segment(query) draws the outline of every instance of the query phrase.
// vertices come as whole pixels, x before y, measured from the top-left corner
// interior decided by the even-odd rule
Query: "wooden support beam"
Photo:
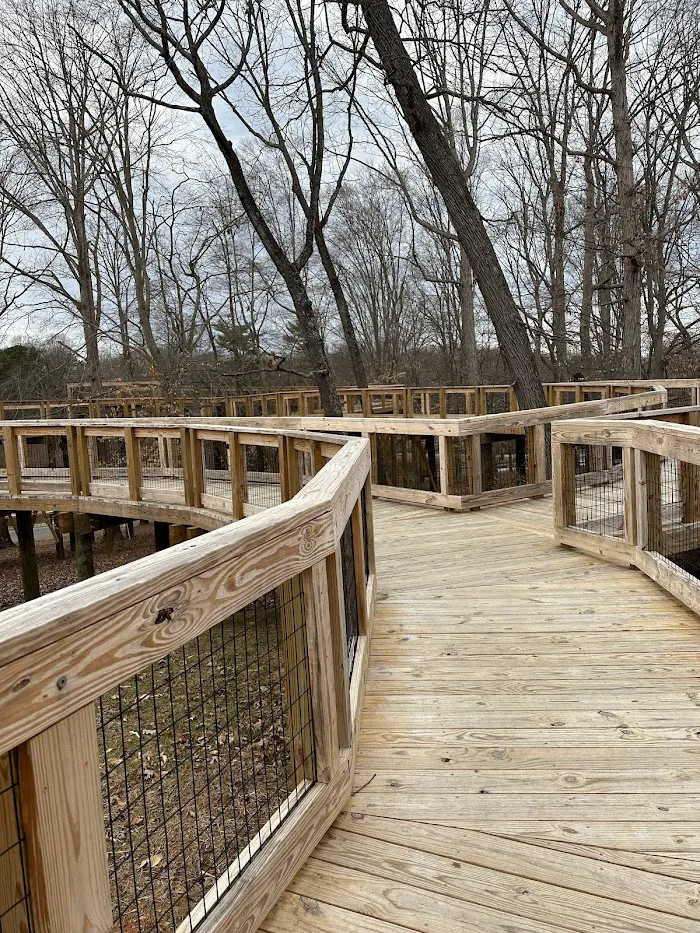
[[[88,516],[78,513],[73,513],[73,520],[75,539],[76,577],[78,581],[89,579],[94,576],[94,561],[93,554],[94,534],[90,527]]]
[[[161,551],[167,549],[170,545],[170,529],[168,523],[155,521],[154,524],[154,537],[155,551]]]
[[[32,913],[36,933],[113,933],[112,912],[100,777],[99,756],[94,709],[90,704],[44,731],[19,748],[21,811],[27,839]]]
[[[171,524],[169,531],[170,541],[171,545],[175,545],[187,540],[187,532],[188,526],[183,524]]]
[[[229,441],[229,448],[232,500],[232,509],[234,521],[244,518],[244,506],[246,498],[246,482],[245,451],[237,432],[230,432],[228,437]]]
[[[27,602],[40,597],[40,591],[34,534],[33,511],[17,510],[16,515],[16,529],[23,589],[24,601]]]

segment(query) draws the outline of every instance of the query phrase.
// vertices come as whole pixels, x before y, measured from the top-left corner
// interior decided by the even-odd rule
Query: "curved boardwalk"
[[[375,504],[379,591],[353,798],[261,928],[269,933],[399,933],[406,930],[427,933],[533,933],[537,931],[700,932],[700,620],[638,572],[552,545],[550,499],[457,515],[383,503]]]

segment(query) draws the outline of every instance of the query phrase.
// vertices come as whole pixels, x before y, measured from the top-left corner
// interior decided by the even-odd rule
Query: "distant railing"
[[[188,396],[159,397],[152,383],[106,383],[104,397],[82,397],[75,393],[66,400],[46,401],[0,402],[0,420],[20,420],[46,418],[183,417],[299,417],[323,415],[318,390],[309,386],[241,396],[200,397]],[[342,387],[338,391],[344,414],[352,417],[455,418],[506,413],[519,410],[513,385],[434,387],[376,386],[365,389]],[[671,380],[552,383],[543,385],[548,406],[568,405],[649,392],[656,384],[667,388],[670,406],[700,404],[700,379],[671,379]]]
[[[700,415],[700,409],[669,411],[669,422],[661,411],[658,418],[587,420],[559,423],[553,427],[554,533],[558,542],[600,556],[623,561],[639,568],[696,612],[700,612]]]
[[[185,530],[180,544],[0,614],[0,931],[85,931],[254,931],[350,794],[360,704],[375,590],[369,443],[361,439],[205,422],[69,422],[3,423],[0,509],[18,512],[42,508],[176,523]]]
[[[322,417],[247,419],[245,423],[256,429],[288,426],[307,431],[344,431],[369,438],[372,452],[372,490],[374,495],[391,500],[458,510],[470,509],[549,493],[551,489],[549,426],[559,419],[597,416],[666,405],[667,391],[658,387],[648,392],[557,407],[464,418],[431,419],[355,418],[330,419]]]

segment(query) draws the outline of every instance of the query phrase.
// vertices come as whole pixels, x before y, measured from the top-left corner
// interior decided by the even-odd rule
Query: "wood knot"
[[[155,620],[155,624],[158,625],[162,624],[162,623],[171,621],[176,608],[174,605],[169,607],[164,607],[158,610]]]

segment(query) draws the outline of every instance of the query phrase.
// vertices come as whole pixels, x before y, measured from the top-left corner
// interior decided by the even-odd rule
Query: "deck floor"
[[[399,933],[406,930],[427,933],[528,933],[563,930],[671,933],[700,930],[700,620],[639,572],[552,545],[550,499],[455,515],[386,503],[375,503],[379,590],[353,797],[261,928],[268,933]]]

